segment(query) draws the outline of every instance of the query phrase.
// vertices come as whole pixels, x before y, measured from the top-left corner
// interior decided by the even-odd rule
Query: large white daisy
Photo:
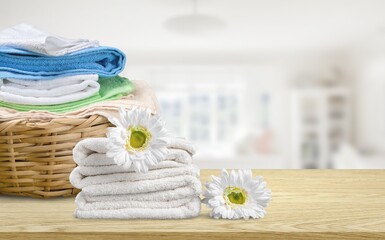
[[[212,181],[206,183],[206,189],[203,193],[204,197],[203,201],[208,207],[212,209],[210,216],[214,218],[236,219],[263,218],[267,212],[265,210],[271,198],[271,191],[266,188],[266,183],[260,175],[253,179],[251,170],[237,170],[239,171],[232,170],[230,174],[223,168],[220,178],[216,176],[212,176]]]
[[[155,165],[161,161],[164,160],[167,153],[166,138],[167,133],[164,127],[164,123],[161,119],[159,115],[152,115],[150,109],[140,108],[134,108],[129,111],[125,111],[122,107],[119,111],[120,115],[120,119],[113,117],[108,118],[109,121],[117,127],[107,128],[107,137],[110,139],[108,148],[107,157],[113,158],[116,164],[124,166],[126,168],[133,166],[133,169],[137,172],[147,172],[149,167]]]

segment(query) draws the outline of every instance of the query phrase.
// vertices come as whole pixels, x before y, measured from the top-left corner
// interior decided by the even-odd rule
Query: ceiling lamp
[[[190,35],[207,35],[212,34],[224,29],[226,23],[221,19],[214,16],[203,14],[199,14],[197,11],[197,0],[192,0],[192,14],[187,14],[174,17],[170,19],[165,22],[165,27],[171,31],[179,34]]]

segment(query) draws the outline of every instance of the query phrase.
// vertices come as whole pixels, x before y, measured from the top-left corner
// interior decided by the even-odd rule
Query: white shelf
[[[291,92],[290,122],[291,128],[291,151],[292,165],[299,168],[302,167],[327,168],[333,165],[332,156],[340,144],[349,141],[350,135],[350,97],[348,89],[342,87],[334,88],[320,88],[313,88],[293,89]],[[310,118],[312,122],[308,123],[305,121]],[[334,133],[339,133],[337,137]]]

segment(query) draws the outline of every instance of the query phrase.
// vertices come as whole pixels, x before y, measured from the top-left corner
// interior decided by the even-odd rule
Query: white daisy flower
[[[230,174],[223,168],[220,178],[216,176],[212,176],[212,181],[206,183],[206,189],[203,193],[204,197],[203,201],[208,207],[212,209],[210,216],[214,218],[236,219],[263,218],[266,213],[265,209],[268,205],[271,198],[271,191],[266,188],[266,183],[261,176],[259,176],[253,179],[251,170],[237,170],[239,171],[232,170]]]
[[[164,123],[161,119],[159,115],[152,115],[150,109],[139,108],[135,108],[130,111],[126,111],[122,108],[119,109],[120,119],[109,117],[108,120],[117,127],[107,128],[107,137],[110,139],[108,148],[107,157],[113,158],[116,164],[128,168],[132,166],[136,172],[147,172],[149,167],[155,165],[161,161],[164,160],[167,153],[166,138],[166,131],[164,127]]]

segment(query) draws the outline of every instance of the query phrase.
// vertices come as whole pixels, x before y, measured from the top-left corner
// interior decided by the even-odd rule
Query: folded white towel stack
[[[199,168],[192,163],[192,157],[195,152],[194,147],[186,140],[179,138],[169,138],[167,145],[169,151],[166,159],[151,167],[147,173],[137,173],[130,168],[126,169],[116,164],[113,159],[106,157],[108,138],[89,138],[78,143],[73,152],[74,159],[78,166],[72,172],[70,176],[71,184],[82,190],[76,198],[77,208],[74,215],[79,218],[107,218],[130,219],[136,218],[159,219],[178,219],[199,216],[201,203],[199,197],[201,190],[201,183],[199,179]]]

